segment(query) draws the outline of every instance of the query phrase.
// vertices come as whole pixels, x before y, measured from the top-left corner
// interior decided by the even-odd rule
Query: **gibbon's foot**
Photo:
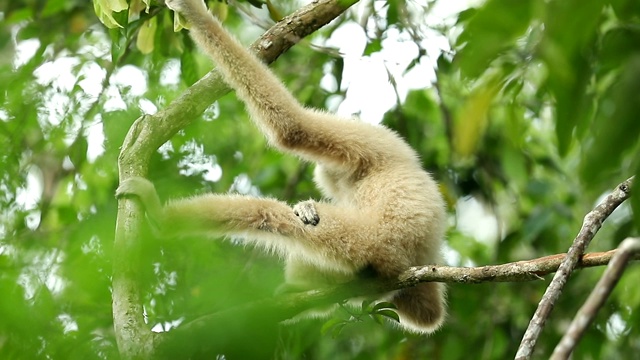
[[[315,204],[312,200],[307,200],[309,201],[304,201],[297,204],[293,207],[294,214],[302,220],[304,224],[316,226],[319,223],[320,219],[316,209]]]
[[[122,182],[121,182],[115,193],[116,198],[131,197],[129,196],[137,197],[145,208],[147,217],[155,233],[161,229],[162,220],[161,222],[162,206],[154,186],[151,182],[146,179],[139,177],[132,177]]]

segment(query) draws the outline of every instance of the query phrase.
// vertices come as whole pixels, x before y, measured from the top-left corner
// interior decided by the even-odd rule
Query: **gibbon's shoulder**
[[[367,122],[356,116],[348,117],[331,113],[321,109],[307,109],[312,119],[307,120],[311,122],[317,122],[327,124],[322,130],[326,131],[327,135],[357,146],[364,145],[369,149],[381,156],[381,160],[387,158],[391,158],[397,161],[403,159],[418,163],[419,156],[415,150],[408,144],[406,140],[395,131],[382,124],[373,123]]]

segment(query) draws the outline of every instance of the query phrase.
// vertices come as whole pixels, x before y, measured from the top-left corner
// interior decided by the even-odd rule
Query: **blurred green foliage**
[[[490,0],[454,15],[450,22],[433,17],[446,1],[407,2],[397,0],[363,4],[365,17],[351,12],[320,31],[312,42],[303,40],[272,66],[298,99],[310,106],[327,107],[348,95],[342,76],[345,65],[337,50],[322,47],[322,40],[347,25],[366,24],[364,58],[384,54],[390,34],[402,32],[417,50],[404,70],[409,74],[416,65],[436,64],[434,78],[398,97],[398,103],[384,115],[384,123],[399,132],[421,155],[423,164],[439,181],[450,206],[449,261],[451,265],[485,265],[532,258],[567,251],[584,215],[606,191],[640,171],[639,150],[640,120],[640,3],[632,0],[588,1],[522,1]],[[109,359],[118,357],[112,322],[110,286],[118,150],[129,127],[139,115],[164,107],[211,68],[208,60],[200,55],[186,36],[174,34],[172,14],[155,2],[139,11],[110,13],[119,26],[108,29],[99,23],[91,2],[54,0],[50,1],[0,1],[0,295],[0,359]],[[547,282],[449,286],[450,317],[443,329],[429,337],[406,336],[366,317],[323,335],[324,321],[309,321],[281,328],[271,350],[277,358],[378,359],[430,358],[435,359],[500,359],[512,357]],[[164,199],[201,193],[234,191],[273,196],[292,202],[319,196],[311,181],[311,167],[269,149],[232,94],[213,104],[201,118],[164,145],[152,160],[150,175]],[[190,238],[161,241],[141,238],[144,250],[139,266],[148,324],[158,331],[237,304],[271,296],[282,279],[279,261],[234,243]],[[640,289],[635,285],[639,269],[632,265],[576,350],[575,359],[631,358],[640,351]],[[588,269],[573,275],[538,343],[539,357],[549,354],[603,269]],[[635,196],[606,223],[590,250],[611,250],[626,236],[637,235],[640,222],[640,197]],[[261,31],[247,22],[249,3],[229,9],[225,24],[246,43]],[[493,236],[480,236],[461,225],[465,220],[477,228],[493,228],[480,213],[463,211],[476,202],[496,223]],[[129,68],[141,74],[140,89],[117,78]],[[283,1],[271,4],[285,13],[301,5]],[[429,45],[434,36],[450,44],[435,53]],[[267,10],[253,10],[263,24],[269,20]],[[318,85],[329,77],[339,85],[333,88]]]

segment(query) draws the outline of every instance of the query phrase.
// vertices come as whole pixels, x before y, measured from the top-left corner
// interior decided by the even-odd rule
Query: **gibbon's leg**
[[[135,196],[141,201],[151,222],[161,227],[162,234],[166,236],[177,236],[185,234],[209,234],[220,235],[233,234],[252,230],[291,236],[299,235],[303,222],[297,217],[289,206],[276,200],[255,198],[238,195],[222,195],[210,194],[170,201],[163,208],[153,184],[145,178],[133,177],[122,182],[116,191],[116,197]]]
[[[313,206],[322,220],[316,226],[305,224],[287,204],[273,199],[234,195],[222,195],[210,194],[170,201],[163,207],[159,207],[160,202],[152,182],[142,178],[134,177],[124,181],[116,191],[116,197],[137,196],[143,204],[151,221],[161,227],[161,233],[167,236],[177,236],[191,234],[233,235],[242,237],[262,247],[278,250],[284,254],[294,253],[321,268],[345,272],[352,272],[366,265],[368,256],[367,247],[374,228],[370,215],[351,208],[344,208],[325,203],[317,203]]]
[[[408,146],[396,135],[387,129],[356,121],[343,119],[338,116],[304,108],[290,93],[268,67],[236,41],[207,10],[202,0],[167,0],[167,5],[184,16],[190,24],[190,32],[195,41],[200,45],[215,62],[229,85],[236,90],[237,96],[244,101],[254,121],[267,137],[272,144],[283,150],[295,153],[309,160],[342,170],[358,170],[373,164],[377,164],[388,157],[415,157]]]

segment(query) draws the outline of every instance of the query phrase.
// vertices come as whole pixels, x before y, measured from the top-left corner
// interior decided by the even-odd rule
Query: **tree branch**
[[[640,238],[627,238],[621,243],[606,270],[594,289],[576,315],[560,342],[554,350],[551,359],[556,360],[568,359],[571,353],[583,335],[587,327],[591,323],[621,277],[628,262],[636,255],[640,253]]]
[[[559,297],[566,282],[588,245],[600,228],[605,219],[625,200],[630,196],[631,189],[633,178],[630,178],[621,184],[598,205],[590,212],[585,217],[581,228],[578,234],[550,284],[544,294],[526,330],[515,357],[518,360],[525,360],[530,358],[538,338],[540,335],[545,323],[551,312],[556,301]]]
[[[143,317],[142,298],[136,279],[138,260],[140,254],[139,245],[136,240],[140,237],[139,231],[141,222],[144,217],[142,209],[137,202],[123,198],[118,203],[118,209],[114,247],[112,290],[114,325],[115,335],[120,353],[123,358],[149,358],[153,352],[155,337],[146,324]],[[152,115],[144,115],[136,120],[126,136],[118,159],[119,177],[121,181],[132,176],[146,176],[148,169],[149,159],[154,152],[177,132],[187,126],[213,102],[230,91],[218,71],[213,70],[193,85],[167,107]],[[318,0],[300,9],[276,24],[259,38],[250,48],[263,62],[270,63],[302,39],[320,28],[341,14],[358,0]]]

